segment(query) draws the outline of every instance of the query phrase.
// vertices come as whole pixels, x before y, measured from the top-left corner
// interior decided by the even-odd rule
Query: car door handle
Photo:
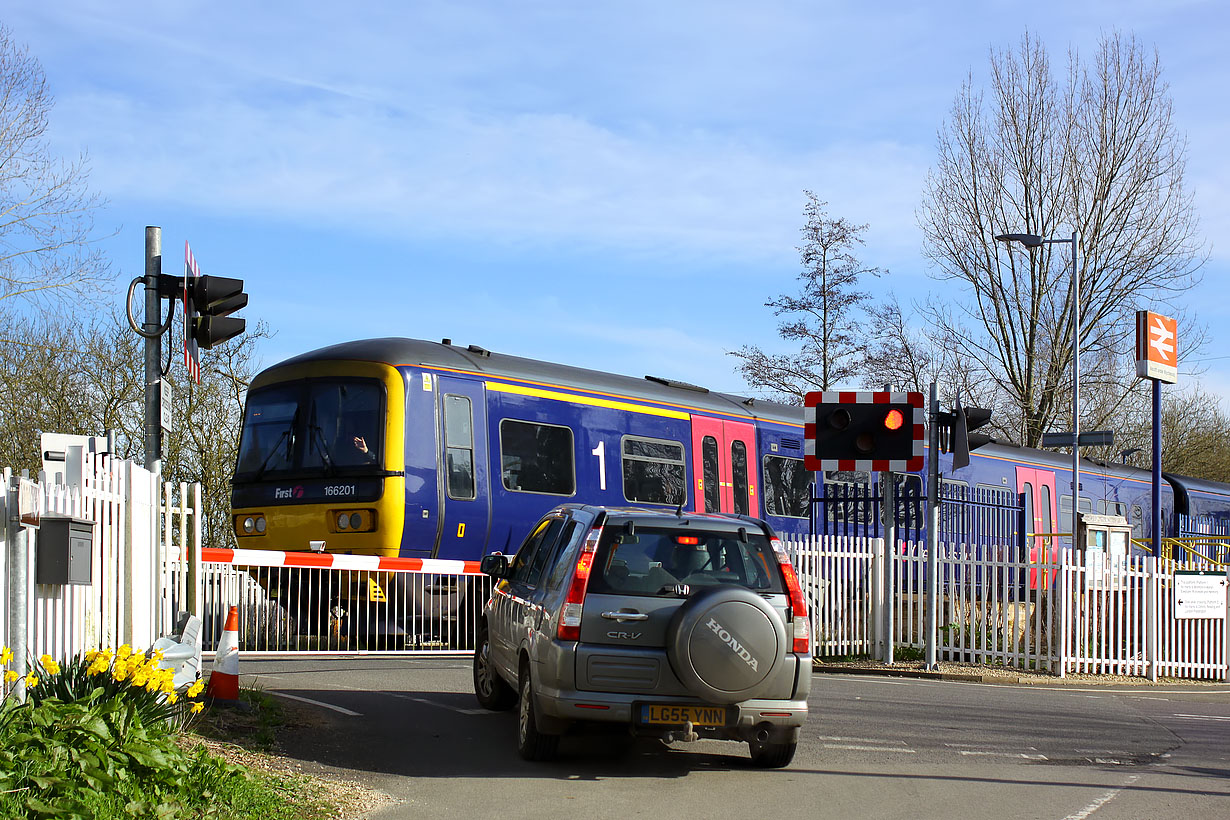
[[[602,613],[602,618],[620,621],[643,621],[648,619],[648,614],[632,612],[616,611],[607,611]]]

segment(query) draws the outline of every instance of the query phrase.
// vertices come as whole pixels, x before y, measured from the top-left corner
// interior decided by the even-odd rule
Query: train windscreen
[[[383,465],[383,387],[374,380],[317,380],[272,386],[252,391],[247,400],[235,479],[253,481],[268,476],[327,475],[339,472],[362,472],[362,468]]]

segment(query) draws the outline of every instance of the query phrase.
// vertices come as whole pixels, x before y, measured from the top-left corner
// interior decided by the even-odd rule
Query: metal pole
[[[1162,544],[1161,489],[1161,381],[1153,378],[1152,407],[1152,479],[1151,494],[1153,546],[1153,555],[1162,558],[1161,548]]]
[[[1080,429],[1079,414],[1080,319],[1080,303],[1077,247],[1078,243],[1078,233],[1074,230],[1070,241],[1072,246],[1073,328],[1073,401],[1072,410],[1073,422],[1072,433],[1073,437],[1072,458],[1072,499],[1071,544],[1075,548],[1078,531],[1080,479],[1079,456],[1079,433]]]
[[[3,474],[4,488],[4,529],[7,552],[8,578],[8,615],[9,623],[8,646],[13,654],[11,670],[18,675],[12,686],[11,692],[17,703],[24,703],[26,695],[24,678],[27,671],[28,637],[29,550],[27,544],[28,535],[21,525],[16,492],[13,483],[16,479],[6,467]]]
[[[158,282],[161,271],[161,228],[156,226],[147,226],[145,238],[145,312],[144,329],[146,333],[144,353],[145,387],[145,469],[160,474],[161,444],[160,413],[161,405],[159,383],[161,376],[161,338],[158,332],[161,324]]]
[[[938,400],[936,382],[930,384],[930,400],[927,505],[927,587],[926,668],[933,670],[937,668],[938,596],[939,575],[938,568],[939,486]]]
[[[883,578],[882,596],[883,606],[882,631],[885,641],[884,662],[890,665],[894,663],[894,607],[895,584],[894,575],[896,548],[896,519],[894,474],[890,472],[881,472],[880,477],[882,500],[882,514],[884,523]]]

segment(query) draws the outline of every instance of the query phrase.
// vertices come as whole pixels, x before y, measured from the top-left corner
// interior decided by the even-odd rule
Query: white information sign
[[[1224,573],[1196,571],[1176,571],[1174,578],[1175,610],[1175,619],[1216,619],[1225,620],[1227,616],[1227,578]]]

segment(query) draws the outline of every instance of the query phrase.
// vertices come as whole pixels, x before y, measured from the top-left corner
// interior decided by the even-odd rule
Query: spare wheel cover
[[[678,677],[690,691],[710,702],[733,703],[755,697],[768,685],[785,652],[787,637],[783,619],[762,596],[742,587],[716,587],[700,591],[687,600],[673,616],[667,638],[668,657]]]

